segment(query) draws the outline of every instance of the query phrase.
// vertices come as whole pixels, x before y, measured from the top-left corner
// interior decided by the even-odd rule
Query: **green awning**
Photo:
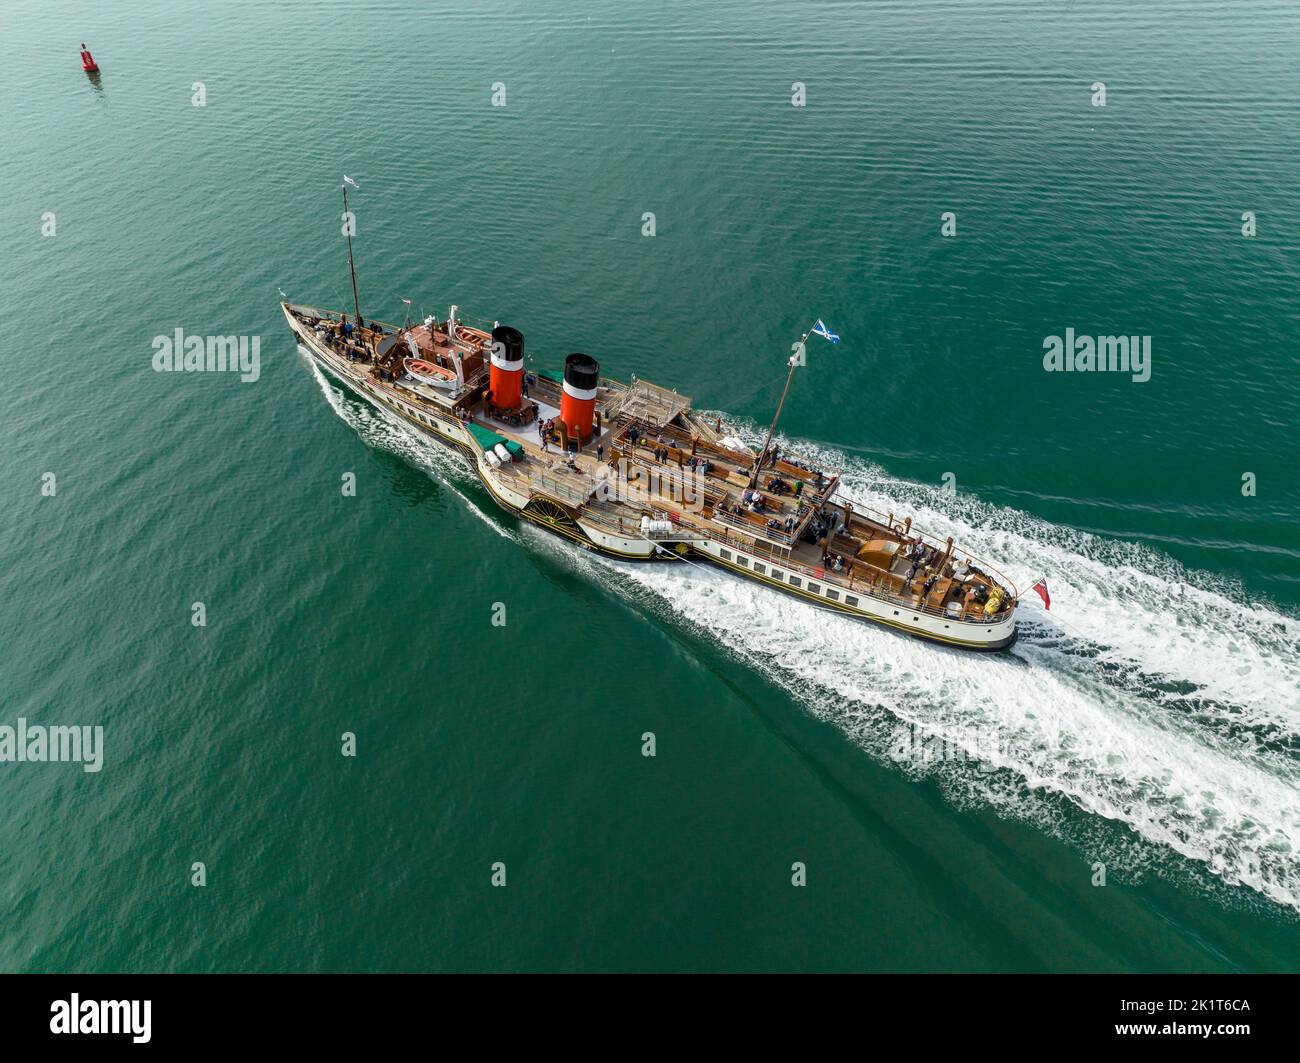
[[[497,433],[483,426],[470,422],[467,427],[481,450],[486,451],[498,444],[508,444],[507,440]]]
[[[516,459],[525,456],[525,450],[522,444],[504,437],[490,429],[472,422],[467,425],[479,448],[485,452],[500,444],[504,444],[509,453]]]

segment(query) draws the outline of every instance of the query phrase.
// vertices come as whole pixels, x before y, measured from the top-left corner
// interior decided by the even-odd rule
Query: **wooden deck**
[[[966,593],[973,587],[1003,593],[1014,606],[1015,588],[999,584],[986,564],[964,578],[952,562],[974,560],[930,539],[927,560],[914,568],[905,551],[917,533],[909,524],[834,501],[840,482],[837,471],[816,468],[789,453],[760,469],[756,489],[762,497],[762,509],[755,513],[744,500],[753,476],[754,455],[724,446],[719,425],[703,426],[686,396],[637,379],[628,387],[601,377],[597,401],[598,432],[577,452],[565,454],[556,440],[544,447],[535,423],[510,424],[491,414],[482,403],[487,367],[459,395],[404,379],[378,385],[426,408],[433,416],[474,422],[522,446],[525,458],[498,471],[523,495],[542,494],[605,525],[636,535],[642,516],[672,517],[686,537],[704,537],[770,558],[770,562],[851,591],[898,602],[913,610],[985,622],[982,604],[973,604]],[[421,352],[435,352],[442,361],[453,348],[481,350],[485,334],[462,325],[456,340],[421,325],[409,331]],[[525,403],[536,403],[540,420],[558,417],[562,387],[554,378],[532,373]],[[363,355],[354,370],[361,375],[401,370],[400,353],[410,354],[404,341],[379,363]],[[804,542],[804,533],[815,518],[824,525],[817,543]],[[708,462],[707,473],[691,470],[692,460]],[[787,490],[773,490],[772,479],[782,480]],[[923,595],[922,584],[932,575],[931,591]],[[328,325],[328,311],[319,319]]]

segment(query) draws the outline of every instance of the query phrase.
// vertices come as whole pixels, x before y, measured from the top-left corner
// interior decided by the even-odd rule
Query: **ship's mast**
[[[813,328],[809,328],[802,336],[789,360],[789,370],[779,402],[765,442],[754,463],[749,484],[751,490],[756,489],[760,474],[762,463],[770,447],[783,406],[789,391],[795,370],[803,362],[804,348]]]
[[[352,247],[352,218],[349,212],[347,191],[348,185],[358,187],[353,180],[344,174],[342,188],[345,227],[344,231],[347,239],[348,259],[354,298],[354,306],[357,327],[363,323],[360,315]]]

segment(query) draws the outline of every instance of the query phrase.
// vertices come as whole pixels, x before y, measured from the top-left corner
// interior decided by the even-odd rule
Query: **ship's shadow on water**
[[[1022,586],[1041,573],[1053,583],[1054,613],[1022,607],[1020,638],[1007,654],[964,653],[844,618],[700,564],[635,564],[603,559],[498,512],[461,455],[428,439],[332,382],[310,363],[329,405],[369,444],[389,452],[436,482],[434,488],[419,487],[403,470],[392,474],[394,490],[418,504],[442,505],[454,494],[495,533],[520,545],[557,590],[596,612],[615,595],[639,613],[648,614],[690,649],[719,648],[849,738],[872,758],[914,778],[934,780],[948,801],[1032,823],[1131,879],[1152,872],[1238,902],[1300,911],[1300,664],[1292,650],[1300,634],[1296,619],[1241,598],[1213,580],[1183,571],[1162,555],[1127,546],[1110,558],[1104,541],[968,499],[945,499],[841,452],[813,449],[812,459],[843,470],[849,495],[881,511],[909,512],[931,534],[952,535],[977,555],[993,559]]]

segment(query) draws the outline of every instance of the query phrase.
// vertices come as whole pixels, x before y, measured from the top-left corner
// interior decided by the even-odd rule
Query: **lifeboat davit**
[[[404,368],[408,375],[417,380],[435,387],[448,388],[454,387],[456,383],[456,375],[454,371],[425,360],[408,357],[403,362]]]

